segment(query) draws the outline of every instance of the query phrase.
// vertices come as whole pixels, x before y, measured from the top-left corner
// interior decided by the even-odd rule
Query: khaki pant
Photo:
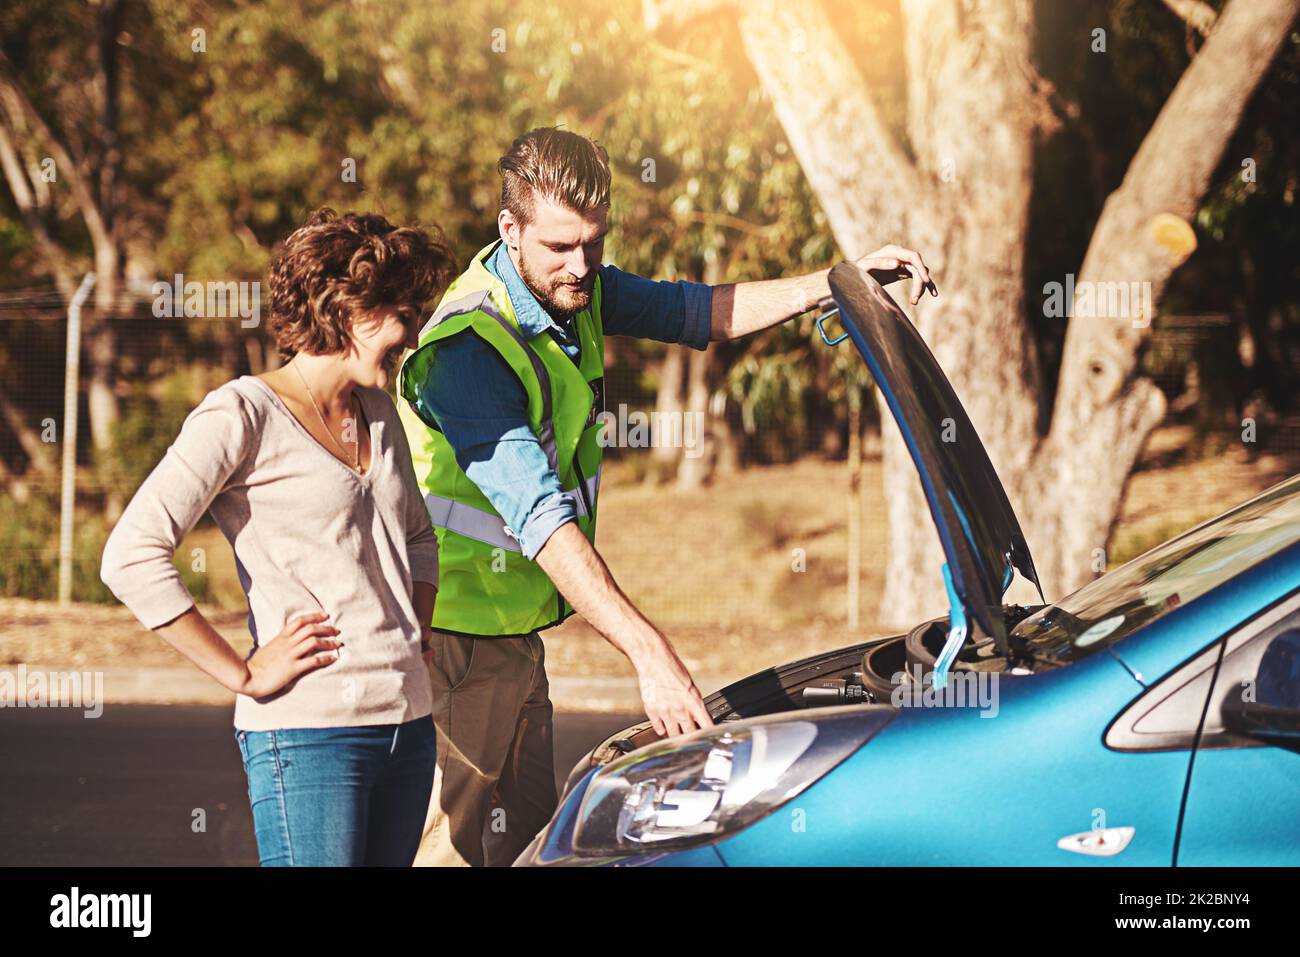
[[[433,660],[430,669],[437,740],[437,766],[422,839],[413,866],[509,866],[550,819],[557,805],[552,738],[553,711],[544,664],[543,640],[535,633],[519,638],[473,639],[435,631],[432,636]]]

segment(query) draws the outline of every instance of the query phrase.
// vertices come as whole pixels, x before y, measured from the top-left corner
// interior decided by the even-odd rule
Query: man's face
[[[499,213],[499,228],[523,281],[549,314],[558,319],[567,319],[590,305],[596,275],[602,261],[604,241],[608,226],[608,208],[580,212],[534,194],[534,216],[526,225],[519,224],[507,209]]]

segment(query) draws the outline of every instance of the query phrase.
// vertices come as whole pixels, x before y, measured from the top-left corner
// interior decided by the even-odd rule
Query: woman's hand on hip
[[[239,693],[255,698],[264,697],[280,690],[307,672],[327,666],[339,658],[336,649],[344,644],[331,637],[340,633],[336,627],[325,623],[329,616],[322,611],[295,616],[275,638],[260,647],[246,663],[247,677]]]

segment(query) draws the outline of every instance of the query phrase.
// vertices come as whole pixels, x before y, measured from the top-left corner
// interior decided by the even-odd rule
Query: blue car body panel
[[[956,865],[1115,864],[1167,866],[1172,862],[1177,812],[1187,774],[1189,751],[1130,755],[1105,748],[1101,737],[1111,718],[1143,690],[1110,655],[1100,654],[1058,672],[1001,680],[998,715],[985,718],[974,708],[906,708],[867,745],[795,801],[718,846],[727,864]],[[1094,827],[1133,826],[1137,831],[1129,847],[1117,858],[1087,857],[1058,849],[1058,839]],[[805,830],[793,830],[792,820],[799,820]]]
[[[1199,750],[1196,754],[1177,856],[1178,866],[1300,866],[1300,755],[1280,747],[1262,747]]]

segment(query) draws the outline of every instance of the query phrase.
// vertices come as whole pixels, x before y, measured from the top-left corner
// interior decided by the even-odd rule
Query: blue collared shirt
[[[523,554],[532,560],[558,526],[577,517],[576,494],[562,491],[559,478],[549,464],[528,419],[526,394],[516,375],[495,350],[477,336],[461,333],[444,342],[425,382],[420,386],[422,404],[430,411],[454,451],[459,466],[482,491],[519,540]],[[712,289],[703,283],[652,281],[604,264],[601,268],[603,334],[632,336],[705,349],[710,338]],[[485,262],[489,270],[503,281],[525,339],[546,331],[575,362],[578,355],[577,335],[554,321],[524,284],[502,242]]]

